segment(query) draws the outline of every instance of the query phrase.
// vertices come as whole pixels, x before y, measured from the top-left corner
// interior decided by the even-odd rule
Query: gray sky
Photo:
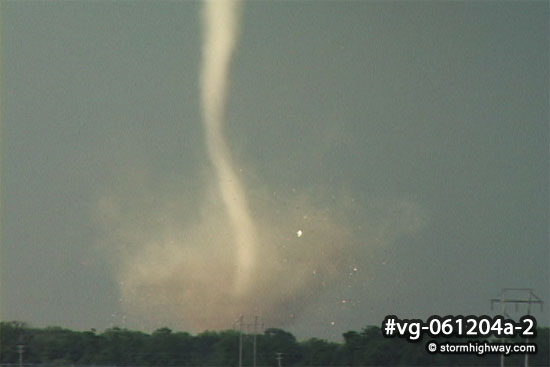
[[[324,219],[347,236],[332,233],[337,244],[317,248],[313,239],[302,248],[330,268],[327,283],[307,292],[310,303],[297,296],[280,306],[293,320],[281,326],[301,336],[336,338],[344,331],[380,324],[387,313],[406,318],[426,318],[433,314],[491,314],[489,301],[504,287],[530,287],[546,302],[550,302],[549,201],[549,2],[245,2],[239,42],[232,67],[226,133],[256,218],[295,236],[292,218],[310,217],[311,230],[321,234]],[[153,316],[155,307],[133,312],[122,298],[120,268],[134,261],[132,256],[167,234],[165,228],[184,235],[194,222],[210,216],[205,202],[216,201],[205,189],[213,180],[203,138],[199,94],[202,33],[199,2],[155,1],[32,2],[2,1],[2,175],[1,320],[22,320],[38,326],[57,325],[80,329],[105,328],[114,325],[149,330],[162,326],[186,329],[186,319]],[[291,274],[301,266],[294,252],[269,260]],[[549,325],[549,310],[534,313],[541,324]],[[162,264],[166,259],[153,253],[148,261]]]

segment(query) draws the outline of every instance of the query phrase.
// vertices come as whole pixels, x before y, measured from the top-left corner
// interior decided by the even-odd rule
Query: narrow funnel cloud
[[[204,30],[205,36],[203,48],[203,60],[201,80],[201,89],[202,105],[208,153],[216,172],[219,190],[233,233],[233,239],[236,252],[236,265],[234,283],[234,290],[237,295],[242,294],[248,289],[256,258],[255,252],[257,239],[256,228],[251,216],[242,182],[235,171],[233,162],[223,133],[231,59],[235,48],[238,34],[239,9],[241,5],[241,0],[204,0]]]

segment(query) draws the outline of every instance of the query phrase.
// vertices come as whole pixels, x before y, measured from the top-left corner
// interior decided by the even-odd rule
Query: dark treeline
[[[0,364],[19,364],[18,349],[22,349],[23,364],[45,364],[59,366],[81,365],[114,366],[238,366],[240,336],[238,330],[216,331],[207,331],[194,335],[184,332],[174,332],[167,328],[161,328],[150,334],[114,327],[99,333],[95,331],[74,331],[58,327],[34,328],[22,322],[0,322]],[[400,338],[383,338],[379,327],[366,327],[360,332],[350,331],[343,334],[343,343],[336,343],[314,338],[300,342],[290,333],[280,329],[272,328],[257,336],[243,335],[243,349],[242,360],[244,366],[253,366],[253,343],[256,338],[257,366],[277,366],[276,353],[282,353],[281,366],[476,366],[498,366],[500,355],[486,355],[482,357],[470,354],[430,354],[425,350],[428,339],[424,337],[420,342],[412,343]],[[539,328],[537,336],[533,341],[538,345],[538,353],[529,357],[529,365],[534,366],[549,366],[549,328]],[[523,365],[523,354],[505,358],[505,365]],[[452,339],[458,342],[466,342],[466,339]]]

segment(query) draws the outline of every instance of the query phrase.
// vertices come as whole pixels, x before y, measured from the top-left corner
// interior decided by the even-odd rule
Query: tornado
[[[202,53],[201,88],[201,100],[206,144],[209,158],[214,168],[220,196],[225,209],[232,232],[232,244],[235,248],[235,270],[233,282],[233,290],[236,296],[244,294],[250,286],[252,275],[256,261],[257,230],[251,215],[243,184],[236,172],[233,158],[224,135],[224,127],[229,85],[229,76],[232,57],[236,46],[238,37],[241,0],[204,0],[203,11],[203,25],[204,37]]]
[[[211,163],[210,177],[198,199],[196,189],[184,180],[172,185],[174,177],[154,175],[155,170],[140,166],[120,172],[116,181],[125,185],[109,185],[98,202],[96,220],[106,230],[99,243],[112,262],[120,292],[120,305],[128,322],[154,329],[168,324],[197,332],[208,330],[226,330],[239,315],[258,315],[264,323],[281,327],[298,321],[301,314],[308,314],[313,310],[310,306],[321,300],[317,313],[320,322],[333,322],[325,312],[326,300],[340,298],[347,300],[353,284],[359,284],[357,265],[362,264],[363,269],[373,256],[373,246],[391,242],[400,235],[419,228],[424,220],[417,220],[422,213],[413,204],[384,202],[377,206],[372,217],[367,217],[367,223],[358,225],[349,213],[359,213],[359,209],[347,195],[337,194],[328,199],[324,187],[279,192],[255,179],[254,197],[246,190],[225,136],[231,61],[237,46],[242,0],[204,0],[200,9],[201,22],[204,38],[202,42],[199,85],[206,154],[203,158]],[[361,231],[359,236],[353,232],[355,228]],[[368,281],[367,272],[361,280]],[[254,207],[254,217],[249,209]]]

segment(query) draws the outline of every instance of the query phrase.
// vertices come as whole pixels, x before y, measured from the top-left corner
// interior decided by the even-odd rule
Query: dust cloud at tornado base
[[[200,194],[195,192],[167,193],[161,190],[155,192],[154,185],[136,183],[135,187],[104,195],[98,202],[97,217],[105,231],[99,246],[106,252],[117,275],[122,311],[129,324],[163,326],[195,331],[230,328],[240,315],[260,315],[265,324],[281,327],[290,325],[325,295],[348,285],[350,269],[359,268],[359,277],[369,276],[369,264],[384,247],[401,236],[416,231],[426,223],[427,214],[415,204],[406,200],[376,200],[370,202],[371,213],[367,213],[345,194],[328,198],[315,194],[301,195],[294,192],[273,195],[263,188],[256,188],[249,197],[258,232],[257,264],[246,292],[234,292],[234,275],[239,264],[232,241],[232,229],[219,199],[216,184],[207,184]],[[144,175],[140,175],[143,180],[152,180]],[[353,216],[362,212],[360,220]]]

